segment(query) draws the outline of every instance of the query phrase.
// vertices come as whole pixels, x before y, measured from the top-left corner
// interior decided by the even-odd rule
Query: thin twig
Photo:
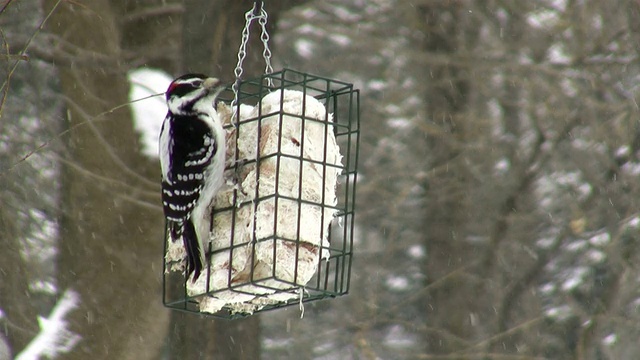
[[[0,10],[0,15],[4,12],[11,3],[14,0],[6,0],[3,6]]]
[[[29,38],[20,52],[20,54],[25,54],[28,48],[35,37],[44,27],[45,24],[52,15],[59,5],[63,0],[58,0],[54,5],[50,11],[42,21],[39,25],[36,30]],[[20,61],[21,60],[17,60],[12,67],[7,77],[0,88],[0,91],[4,91],[6,86],[7,89],[8,87],[9,80],[17,68]]]
[[[124,200],[136,205],[152,210],[162,213],[163,212],[163,208],[158,204],[160,203],[151,203],[147,201],[144,201],[128,195],[124,194],[118,194],[117,197]]]
[[[420,354],[413,357],[416,359],[441,360],[483,360],[487,359],[498,360],[548,360],[549,358],[540,356],[530,355],[509,354],[495,353],[491,353],[477,352],[479,353],[461,355],[457,354],[447,354],[443,355],[435,354]]]
[[[52,155],[55,160],[60,162],[79,172],[81,174],[90,178],[109,184],[122,187],[124,189],[134,192],[134,191],[143,196],[152,198],[156,198],[160,195],[158,191],[149,191],[143,190],[139,187],[133,186],[126,182],[101,175],[86,169],[80,165],[76,163],[61,156],[53,154],[55,155]]]
[[[7,63],[7,68],[6,70],[8,75],[6,80],[7,86],[2,89],[2,93],[0,101],[0,119],[2,118],[2,114],[4,107],[5,102],[8,94],[10,79],[11,70],[9,64],[8,60]],[[2,38],[3,43],[6,50],[6,55],[10,57],[10,50],[9,45],[6,39],[4,31],[3,32],[1,28],[0,30],[0,34]]]
[[[475,351],[479,348],[485,347],[495,343],[505,338],[513,335],[519,331],[529,328],[538,324],[546,319],[543,315],[526,321],[525,322],[494,335],[486,339],[476,343],[469,347],[456,353],[465,354],[471,351]]]
[[[17,166],[35,154],[40,152],[44,148],[50,145],[54,141],[66,135],[81,126],[83,126],[90,122],[100,121],[104,121],[103,117],[129,105],[136,102],[145,100],[153,97],[162,95],[162,93],[150,95],[139,99],[136,99],[126,103],[120,104],[112,108],[87,119],[72,126],[44,142],[23,156],[16,162],[10,166],[4,171],[0,173],[0,178],[11,171]]]
[[[82,116],[85,121],[83,123],[87,124],[98,140],[104,147],[107,153],[118,167],[126,173],[145,184],[154,187],[159,185],[155,182],[150,181],[133,170],[126,164],[122,160],[119,155],[114,152],[111,145],[102,135],[92,120],[91,116],[84,111],[81,106],[80,106],[71,99],[67,97],[64,97],[68,104],[72,105],[78,113]],[[152,95],[157,96],[158,94]]]

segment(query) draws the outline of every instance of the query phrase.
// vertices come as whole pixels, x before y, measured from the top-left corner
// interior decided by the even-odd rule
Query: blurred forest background
[[[640,106],[640,2],[636,0],[540,0],[536,1],[382,0],[266,1],[275,69],[286,67],[354,83],[362,91],[360,168],[355,254],[350,296],[306,304],[304,320],[295,306],[230,322],[171,312],[161,305],[163,219],[159,196],[159,163],[140,152],[140,138],[133,128],[127,73],[140,68],[160,69],[174,76],[197,70],[232,82],[244,16],[254,2],[229,0],[28,1],[6,0],[0,3],[1,56],[0,186],[0,358],[45,358],[47,354],[28,357],[28,346],[47,325],[37,317],[48,317],[62,298],[77,300],[63,318],[69,323],[59,347],[49,347],[49,358],[74,359],[265,359],[640,359]],[[261,43],[251,42],[245,76],[260,75],[263,67]]]

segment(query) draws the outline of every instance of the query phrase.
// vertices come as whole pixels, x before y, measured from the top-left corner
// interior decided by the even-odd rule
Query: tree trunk
[[[138,140],[128,108],[112,111],[114,107],[128,102],[129,87],[125,71],[121,66],[120,34],[112,8],[107,0],[97,0],[79,5],[74,2],[61,2],[47,24],[50,32],[81,51],[69,58],[70,67],[59,67],[62,92],[67,99],[69,134],[65,136],[68,158],[63,162],[62,209],[58,271],[60,291],[71,289],[80,294],[81,306],[70,314],[71,330],[83,338],[67,359],[157,359],[169,319],[169,312],[163,309],[160,299],[160,273],[162,268],[162,212],[135,205],[124,197],[135,197],[148,185],[141,174],[144,169],[150,169],[151,164],[140,155]],[[45,12],[49,13],[56,0],[45,0]]]
[[[466,125],[463,120],[469,93],[466,77],[462,76],[462,70],[451,63],[427,68],[426,86],[427,121],[440,129],[439,135],[427,138],[431,161],[427,187],[427,207],[423,233],[428,256],[424,265],[427,278],[428,295],[424,302],[427,327],[440,330],[426,333],[426,353],[447,353],[456,348],[455,338],[469,338],[469,314],[475,297],[459,293],[461,289],[470,288],[463,269],[472,261],[472,252],[464,241],[467,208],[468,180],[464,164],[460,157],[461,150],[453,144],[464,140]],[[462,28],[459,3],[453,2],[441,3],[419,7],[425,39],[423,44],[425,52],[446,56],[453,56],[458,50]]]
[[[3,250],[0,254],[0,303],[5,314],[2,323],[8,321],[9,325],[2,324],[4,328],[0,333],[4,334],[12,348],[14,354],[20,352],[31,340],[39,330],[36,321],[37,311],[34,301],[30,300],[28,270],[22,256],[22,244],[20,244],[20,237],[16,228],[17,218],[3,207],[0,211],[0,238],[5,239]]]
[[[245,13],[251,9],[253,2],[247,1],[223,0],[214,1],[206,0],[186,0],[182,36],[184,60],[183,67],[184,72],[201,72],[215,76],[226,82],[235,80],[234,70],[237,63],[237,54],[242,39],[241,35],[245,24]],[[261,29],[256,19],[251,26],[246,58],[243,68],[243,78],[247,78],[262,75],[265,67],[263,56],[264,47],[261,40]],[[275,2],[264,1],[264,8],[268,15],[267,27],[269,34],[273,37],[280,13],[294,6],[306,2],[301,0],[282,0]],[[268,44],[273,50],[273,41]]]

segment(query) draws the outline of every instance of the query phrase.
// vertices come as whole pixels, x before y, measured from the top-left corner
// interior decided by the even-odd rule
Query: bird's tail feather
[[[191,219],[184,222],[183,236],[183,240],[187,255],[187,278],[193,273],[195,273],[192,281],[195,282],[201,274],[203,268],[202,255],[194,225]]]
[[[170,238],[173,242],[174,242],[182,238],[183,228],[183,223],[181,222],[167,221],[167,225]]]

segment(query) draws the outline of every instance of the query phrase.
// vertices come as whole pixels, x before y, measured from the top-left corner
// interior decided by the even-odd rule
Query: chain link
[[[265,74],[269,74],[273,73],[273,69],[271,63],[271,51],[268,44],[270,37],[268,33],[266,25],[268,19],[266,11],[263,8],[262,11],[263,17],[259,18],[259,23],[261,26],[261,39],[263,43],[264,50],[263,51],[263,57],[265,61]],[[270,77],[266,80],[268,81],[268,86],[272,87],[273,85],[272,79]]]
[[[265,62],[265,74],[271,74],[273,70],[271,63],[271,51],[268,44],[270,38],[266,27],[268,19],[267,13],[260,1],[255,1],[252,9],[245,13],[245,25],[242,32],[242,37],[241,44],[238,51],[237,57],[238,61],[234,72],[236,79],[232,87],[234,98],[231,105],[232,109],[237,105],[239,86],[243,72],[243,63],[246,57],[246,50],[250,34],[250,27],[252,22],[257,19],[261,27],[261,40],[264,46],[263,55]],[[272,79],[268,77],[268,86],[273,86]]]

